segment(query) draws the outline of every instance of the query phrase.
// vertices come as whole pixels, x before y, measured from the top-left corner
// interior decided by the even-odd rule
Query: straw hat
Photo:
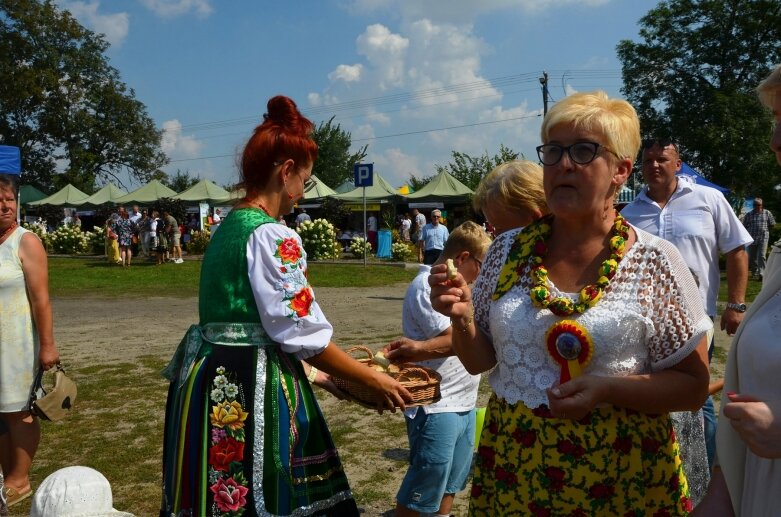
[[[135,517],[131,514],[113,509],[113,500],[110,482],[101,473],[91,468],[82,466],[73,466],[60,469],[48,476],[42,483],[34,495],[30,517]]]

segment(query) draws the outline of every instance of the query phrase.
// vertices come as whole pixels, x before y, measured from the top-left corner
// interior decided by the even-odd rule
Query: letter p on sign
[[[369,187],[373,185],[373,164],[354,164],[354,183],[356,187]]]

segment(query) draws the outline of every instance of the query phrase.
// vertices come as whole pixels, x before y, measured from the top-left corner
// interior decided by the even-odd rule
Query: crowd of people
[[[105,253],[109,263],[122,265],[124,267],[130,266],[134,256],[155,260],[158,265],[168,262],[183,264],[183,251],[191,239],[192,233],[200,228],[199,222],[196,214],[189,214],[187,221],[179,222],[166,208],[161,211],[144,209],[140,211],[138,206],[133,206],[131,213],[120,205],[117,212],[111,214],[104,224],[105,246]],[[216,228],[220,221],[218,209],[213,216],[212,229]]]
[[[781,243],[774,244],[766,264],[767,230],[776,222],[758,197],[741,223],[720,194],[680,177],[681,150],[670,137],[644,138],[633,106],[599,91],[573,94],[556,103],[544,117],[537,154],[541,165],[522,160],[502,164],[483,179],[473,203],[494,230],[495,239],[475,222],[465,222],[449,232],[434,209],[429,223],[417,209],[401,221],[401,235],[417,245],[422,266],[406,293],[402,309],[402,335],[382,349],[392,363],[418,363],[439,372],[441,400],[419,407],[401,381],[358,363],[332,342],[333,330],[308,283],[306,255],[297,232],[277,222],[305,195],[319,149],[310,135],[314,126],[288,97],[275,97],[244,148],[240,168],[246,195],[220,223],[205,256],[200,279],[199,320],[189,328],[164,374],[170,381],[163,440],[163,515],[359,515],[358,508],[312,385],[345,399],[332,376],[363,386],[376,397],[376,411],[403,411],[410,448],[409,467],[396,496],[396,516],[450,515],[455,494],[467,486],[476,445],[469,515],[775,515],[781,504],[781,391],[777,374],[781,353],[774,342],[781,309]],[[29,392],[37,368],[51,369],[60,358],[53,338],[46,255],[38,238],[16,224],[17,184],[0,174],[0,464],[4,475],[0,511],[33,495],[28,472],[41,436],[38,421],[29,411]],[[122,265],[131,264],[134,243],[144,252],[170,249],[173,260],[181,259],[181,228],[171,215],[119,210],[105,224]],[[720,316],[721,330],[732,336],[718,421],[709,398],[710,366],[719,284],[718,254],[727,257],[727,304]],[[69,485],[101,500],[103,514],[114,514],[107,480],[89,469],[52,475],[37,491],[33,511],[61,502],[67,475],[84,481]],[[758,88],[760,99],[773,113],[776,125],[770,144],[781,166],[781,65]],[[620,212],[615,201],[639,154],[646,188]],[[491,394],[478,444],[474,444],[477,389],[482,373],[487,373]],[[749,264],[763,287],[749,308],[745,300]]]

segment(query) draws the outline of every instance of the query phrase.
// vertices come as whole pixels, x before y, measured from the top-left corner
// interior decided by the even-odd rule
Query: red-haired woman
[[[221,223],[204,257],[200,285],[200,325],[191,327],[166,371],[171,382],[166,413],[164,452],[164,494],[162,515],[351,515],[359,514],[342,466],[309,382],[330,389],[330,377],[317,369],[366,385],[385,397],[385,409],[405,406],[411,395],[396,381],[358,363],[331,342],[332,328],[318,305],[306,275],[307,261],[299,236],[292,230],[275,222],[281,214],[287,214],[303,195],[318,149],[311,137],[312,123],[301,115],[291,99],[279,95],[268,101],[268,111],[245,147],[241,162],[242,183],[248,193]]]

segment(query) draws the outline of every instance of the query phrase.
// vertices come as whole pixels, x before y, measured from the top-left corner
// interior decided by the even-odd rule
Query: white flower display
[[[341,247],[336,239],[336,231],[333,225],[325,219],[317,219],[313,221],[303,221],[301,225],[296,230],[301,237],[304,249],[309,260],[319,260],[338,259],[341,254]]]
[[[371,244],[362,237],[354,237],[349,246],[349,250],[355,258],[362,258],[364,254],[364,248],[366,251],[366,255],[371,257],[372,251]]]

